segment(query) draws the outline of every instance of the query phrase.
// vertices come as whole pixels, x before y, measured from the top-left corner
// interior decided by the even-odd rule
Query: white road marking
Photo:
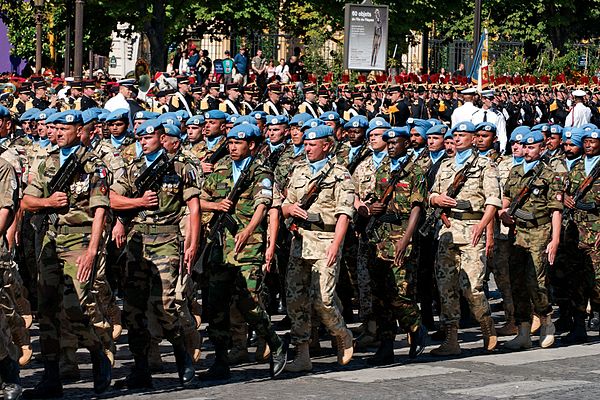
[[[578,387],[589,384],[592,382],[576,380],[558,380],[554,381],[516,381],[504,383],[487,385],[481,387],[458,389],[448,390],[444,393],[478,397],[507,398],[511,398],[517,396],[527,396],[559,390],[563,390],[570,387]]]
[[[460,372],[467,372],[468,370],[456,368],[449,368],[414,364],[416,365],[405,365],[392,367],[372,368],[363,369],[351,371],[346,371],[334,372],[316,375],[312,375],[311,377],[349,382],[364,383],[371,383],[379,381],[413,378],[428,376],[443,375]]]
[[[489,363],[500,366],[510,366],[541,362],[600,355],[600,344],[592,345],[575,345],[567,347],[544,349],[539,348],[534,350],[499,354],[495,354],[475,356],[464,359],[464,361],[475,362],[482,362]]]

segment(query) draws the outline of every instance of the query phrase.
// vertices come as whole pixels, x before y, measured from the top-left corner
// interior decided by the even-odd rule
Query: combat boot
[[[531,334],[531,324],[527,322],[525,323],[521,323],[518,327],[518,335],[514,338],[504,344],[504,347],[511,350],[515,350],[528,349],[532,347]]]
[[[555,328],[551,318],[551,314],[544,317],[540,317],[541,325],[540,330],[540,334],[539,343],[542,348],[547,348],[553,345],[555,340]]]
[[[316,324],[312,326],[311,331],[311,336],[309,342],[309,346],[310,354],[314,355],[315,356],[320,356],[322,350],[320,342],[319,331],[319,324]]]
[[[14,304],[17,312],[23,320],[25,329],[29,329],[33,322],[33,317],[30,302],[23,296],[21,295],[16,297]]]
[[[111,303],[108,308],[107,318],[108,318],[112,327],[112,331],[111,333],[112,339],[116,341],[120,337],[122,333],[123,328],[121,318],[121,311],[119,307],[114,303],[114,299],[112,299]]]
[[[574,314],[570,303],[565,301],[561,301],[558,305],[559,305],[559,318],[555,321],[555,327],[557,332],[567,332],[571,331],[574,325]]]
[[[445,326],[445,338],[441,345],[437,348],[430,351],[430,354],[436,356],[444,356],[461,355],[461,349],[458,342],[458,326],[455,324],[449,324]]]
[[[409,358],[413,359],[420,355],[424,351],[426,344],[428,336],[428,332],[426,327],[422,324],[417,327],[417,329],[409,333],[410,348],[409,353]]]
[[[597,311],[592,311],[588,323],[588,327],[592,330],[598,330],[600,327],[600,313]]]
[[[2,391],[4,400],[15,400],[20,399],[23,391],[20,380],[19,373],[19,367],[18,363],[7,356],[2,360],[0,362],[0,375],[2,379]]]
[[[163,364],[160,351],[160,339],[155,339],[157,338],[152,337],[149,345],[148,354],[147,359],[148,357],[148,362],[149,368],[152,373],[158,373],[163,371]]]
[[[296,346],[295,351],[296,353],[294,359],[285,366],[285,371],[292,372],[310,372],[312,369],[312,365],[309,352],[309,343],[301,343]]]
[[[574,314],[574,322],[573,326],[570,331],[566,336],[562,337],[562,343],[567,344],[579,344],[586,343],[588,339],[585,322],[585,314],[577,310]]]
[[[126,388],[130,390],[145,389],[152,389],[153,387],[152,379],[147,356],[134,356],[134,365],[130,374],[125,379],[115,383],[115,389],[121,389]]]
[[[260,364],[264,363],[269,362],[271,351],[269,346],[266,341],[266,339],[260,336],[259,336],[257,341],[257,345],[255,355],[255,362],[259,363]]]
[[[228,364],[232,366],[248,363],[250,362],[250,359],[248,351],[246,347],[240,347],[236,345],[228,351]]]
[[[211,380],[230,380],[230,369],[228,363],[228,358],[226,346],[222,344],[216,344],[215,347],[215,360],[211,367],[206,371],[200,373],[199,376],[200,380],[208,381]]]
[[[20,355],[18,361],[20,366],[23,367],[29,363],[33,355],[31,344],[31,340],[29,331],[26,326],[26,322],[25,318],[20,318],[19,324],[16,328],[11,330],[13,341],[20,351]]]
[[[357,337],[355,345],[357,349],[363,349],[369,347],[375,347],[379,345],[376,332],[377,330],[377,325],[375,320],[369,320],[366,325],[365,330]]]
[[[491,351],[495,349],[497,345],[497,336],[493,319],[489,316],[485,316],[480,323],[482,332],[484,346],[484,350]]]
[[[32,389],[23,390],[23,398],[28,399],[50,399],[63,397],[63,388],[59,373],[59,363],[55,361],[48,361],[44,363],[44,373],[41,381]]]
[[[514,335],[518,333],[518,329],[513,318],[509,320],[507,320],[505,324],[501,327],[496,329],[496,332],[498,336],[510,336]]]
[[[103,393],[110,387],[111,381],[112,370],[111,369],[111,363],[109,359],[104,352],[102,348],[90,352],[93,369],[93,377],[94,391],[97,395]]]
[[[380,366],[389,365],[394,363],[394,339],[382,339],[378,348],[375,354],[367,360],[367,364],[373,366]]]
[[[178,371],[180,382],[183,386],[188,386],[194,382],[195,376],[195,372],[192,359],[185,347],[183,337],[179,336],[173,340],[173,344],[174,354]]]
[[[539,329],[541,325],[540,317],[533,313],[531,327],[531,331],[530,333],[532,334],[536,333]]]
[[[21,352],[21,356],[19,358],[18,362],[21,367],[28,365],[33,355],[33,352],[30,344],[26,345],[22,345],[20,348]]]
[[[351,331],[345,328],[345,332],[341,335],[336,337],[337,345],[337,356],[338,364],[342,365],[347,365],[351,360],[353,356],[353,339]]]
[[[267,341],[266,348],[274,348],[274,352],[270,352],[270,357],[269,361],[270,365],[270,376],[273,378],[277,377],[284,369],[287,363],[287,354],[288,348],[287,341],[281,339],[273,329],[271,334]]]
[[[77,360],[76,353],[76,349],[72,348],[66,348],[62,347],[59,360],[60,379],[70,382],[78,381],[80,378],[80,372]]]

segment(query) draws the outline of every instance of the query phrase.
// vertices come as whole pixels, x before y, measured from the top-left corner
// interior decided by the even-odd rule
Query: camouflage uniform
[[[372,252],[376,257],[369,266],[374,303],[374,314],[377,319],[378,331],[380,339],[394,339],[396,332],[396,320],[404,332],[412,332],[419,326],[421,321],[419,308],[415,299],[415,277],[418,260],[413,252],[411,244],[407,247],[402,265],[395,265],[395,245],[404,235],[408,226],[408,221],[412,208],[423,204],[427,193],[425,180],[422,172],[417,165],[412,168],[405,168],[401,173],[401,178],[396,184],[393,196],[384,214],[377,218],[381,221],[376,230],[376,237],[369,237],[369,245],[374,248]],[[390,163],[388,162],[376,171],[374,194],[377,199],[381,199],[386,189],[392,174],[400,171],[390,172]]]
[[[477,321],[481,322],[490,315],[490,308],[483,289],[483,281],[485,273],[485,244],[483,239],[475,246],[471,246],[471,230],[481,219],[487,205],[501,207],[500,192],[497,167],[489,159],[479,157],[468,173],[469,177],[455,199],[469,201],[471,206],[469,211],[452,209],[448,214],[451,227],[442,226],[439,232],[439,242],[436,265],[436,276],[441,302],[441,320],[444,324],[457,326],[460,319],[459,290],[463,292]],[[434,196],[446,193],[458,171],[463,167],[456,166],[455,157],[443,160],[431,191],[430,199]],[[475,155],[471,155],[465,164],[470,162]]]
[[[339,273],[339,253],[337,262],[330,267],[326,267],[326,251],[334,237],[337,217],[343,214],[352,218],[354,211],[354,186],[349,171],[337,163],[334,168],[325,179],[317,199],[307,211],[311,213],[319,213],[324,223],[324,227],[301,224],[298,236],[292,239],[287,282],[287,302],[288,314],[291,320],[292,343],[296,345],[309,342],[311,331],[311,319],[313,307],[321,321],[334,337],[346,335],[346,326],[337,304],[335,289]],[[308,161],[301,161],[296,164],[289,181],[284,205],[297,203],[309,187],[311,181],[329,167],[325,167],[313,177]]]
[[[592,203],[596,205],[589,211],[575,208],[573,222],[568,225],[564,237],[569,239],[565,247],[567,251],[567,266],[570,273],[565,284],[569,289],[569,295],[573,308],[585,314],[588,300],[590,301],[594,312],[600,307],[600,250],[596,245],[596,241],[600,233],[600,218],[599,214],[600,194],[600,180],[596,179],[593,184],[586,192],[581,201],[588,204]],[[580,160],[569,173],[565,192],[572,195],[587,177],[584,162]]]
[[[108,208],[110,205],[108,193],[109,187],[107,168],[95,154],[81,147],[75,153],[83,166],[83,172],[76,174],[75,178],[68,190],[69,207],[59,210],[57,224],[50,226],[43,239],[39,263],[39,289],[38,308],[40,319],[40,340],[44,360],[51,362],[58,361],[60,350],[60,322],[61,304],[72,331],[76,334],[82,346],[92,351],[101,349],[102,345],[99,337],[92,325],[91,321],[101,314],[96,304],[94,291],[86,290],[87,283],[78,281],[76,277],[77,272],[76,259],[87,251],[94,217],[94,210],[99,207]],[[38,172],[25,190],[24,194],[40,198],[49,196],[48,183],[60,168],[59,149],[50,152],[47,159],[39,166]]]
[[[125,321],[129,330],[128,337],[130,349],[134,357],[143,359],[147,356],[150,343],[150,333],[147,327],[148,311],[155,314],[166,338],[175,346],[183,343],[181,324],[177,311],[175,291],[180,270],[180,245],[182,241],[179,225],[186,208],[186,202],[201,194],[197,185],[197,171],[183,155],[176,155],[173,164],[162,180],[162,184],[158,193],[159,205],[157,209],[149,210],[139,213],[133,218],[131,230],[128,235],[127,254],[127,272],[125,281],[124,306]],[[112,185],[111,189],[123,196],[130,196],[136,191],[135,180],[146,169],[146,157],[142,156],[127,166],[125,174]]]
[[[547,316],[552,310],[548,297],[547,272],[548,264],[545,249],[551,238],[551,215],[553,210],[562,210],[562,192],[563,186],[561,176],[541,159],[543,171],[531,186],[531,194],[521,206],[522,211],[533,213],[534,220],[526,220],[515,217],[516,227],[516,240],[509,259],[511,285],[515,309],[515,320],[517,324],[531,322],[532,311],[541,317]],[[523,164],[512,167],[504,188],[503,196],[510,200],[521,190],[534,172],[530,171],[525,175]]]
[[[197,143],[193,146],[190,151],[195,154],[198,159],[202,161],[203,160],[215,153],[226,140],[225,136],[222,136],[210,150],[204,140]]]
[[[273,345],[280,347],[281,343],[271,325],[270,319],[258,300],[261,291],[262,277],[261,267],[264,263],[264,257],[266,246],[266,220],[265,218],[250,236],[243,250],[236,254],[234,250],[235,244],[234,236],[227,230],[221,233],[222,246],[217,243],[208,243],[203,260],[203,266],[208,282],[208,294],[209,336],[214,345],[220,347],[227,346],[231,337],[230,326],[230,304],[235,304],[246,322],[254,328],[260,336],[270,339]],[[234,206],[234,211],[231,215],[235,221],[239,232],[248,225],[259,205],[271,206],[273,197],[272,173],[256,162],[251,165],[249,178],[243,185],[244,189]],[[226,198],[234,184],[232,174],[232,162],[221,162],[216,165],[214,171],[206,178],[202,190],[202,201],[217,202]]]

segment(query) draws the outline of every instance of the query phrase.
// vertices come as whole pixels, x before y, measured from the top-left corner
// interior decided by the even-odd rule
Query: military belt
[[[459,220],[479,220],[483,217],[484,213],[482,212],[454,212],[452,211],[447,215],[451,218]]]
[[[92,234],[92,226],[70,226],[62,225],[56,226],[50,225],[49,230],[54,232],[58,234]]]
[[[145,224],[135,224],[132,229],[142,234],[149,235],[163,234],[172,233],[179,233],[180,229],[178,225],[167,225]]]
[[[298,226],[304,229],[309,231],[328,232],[335,232],[336,225],[334,224],[318,224],[306,222],[301,222]]]
[[[517,218],[515,222],[518,227],[523,228],[533,228],[541,226],[547,224],[551,222],[551,217],[546,215],[547,216],[542,216],[538,218],[535,218],[531,220],[524,220]]]

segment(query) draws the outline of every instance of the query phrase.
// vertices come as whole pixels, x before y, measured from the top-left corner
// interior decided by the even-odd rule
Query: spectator
[[[279,78],[281,82],[281,83],[285,84],[289,83],[290,79],[289,66],[285,63],[285,59],[281,59],[279,64],[275,69],[275,73]]]
[[[241,80],[244,85],[247,83],[248,63],[248,59],[246,55],[246,48],[240,48],[239,52],[234,58],[234,62],[237,73],[241,76]]]
[[[261,49],[258,49],[256,55],[252,60],[251,66],[252,70],[256,77],[256,83],[262,93],[266,87],[266,60],[262,56],[263,54]]]
[[[197,77],[199,84],[204,84],[208,78],[212,71],[212,61],[209,56],[208,50],[204,49],[200,58],[198,70]]]
[[[459,66],[459,68],[455,71],[453,75],[456,76],[466,76],[465,66],[464,63],[460,63]]]
[[[275,70],[274,61],[272,60],[270,60],[266,69],[267,76],[267,80],[270,81],[275,75]]]
[[[198,65],[200,60],[200,57],[196,48],[192,48],[190,51],[190,56],[187,63],[189,73],[192,74],[196,74],[196,78],[198,79],[198,77],[196,73],[198,69]]]
[[[230,57],[230,53],[227,49],[225,52],[225,57],[222,61],[223,69],[224,83],[227,84],[231,83],[232,81],[233,72],[234,68],[234,60]]]

